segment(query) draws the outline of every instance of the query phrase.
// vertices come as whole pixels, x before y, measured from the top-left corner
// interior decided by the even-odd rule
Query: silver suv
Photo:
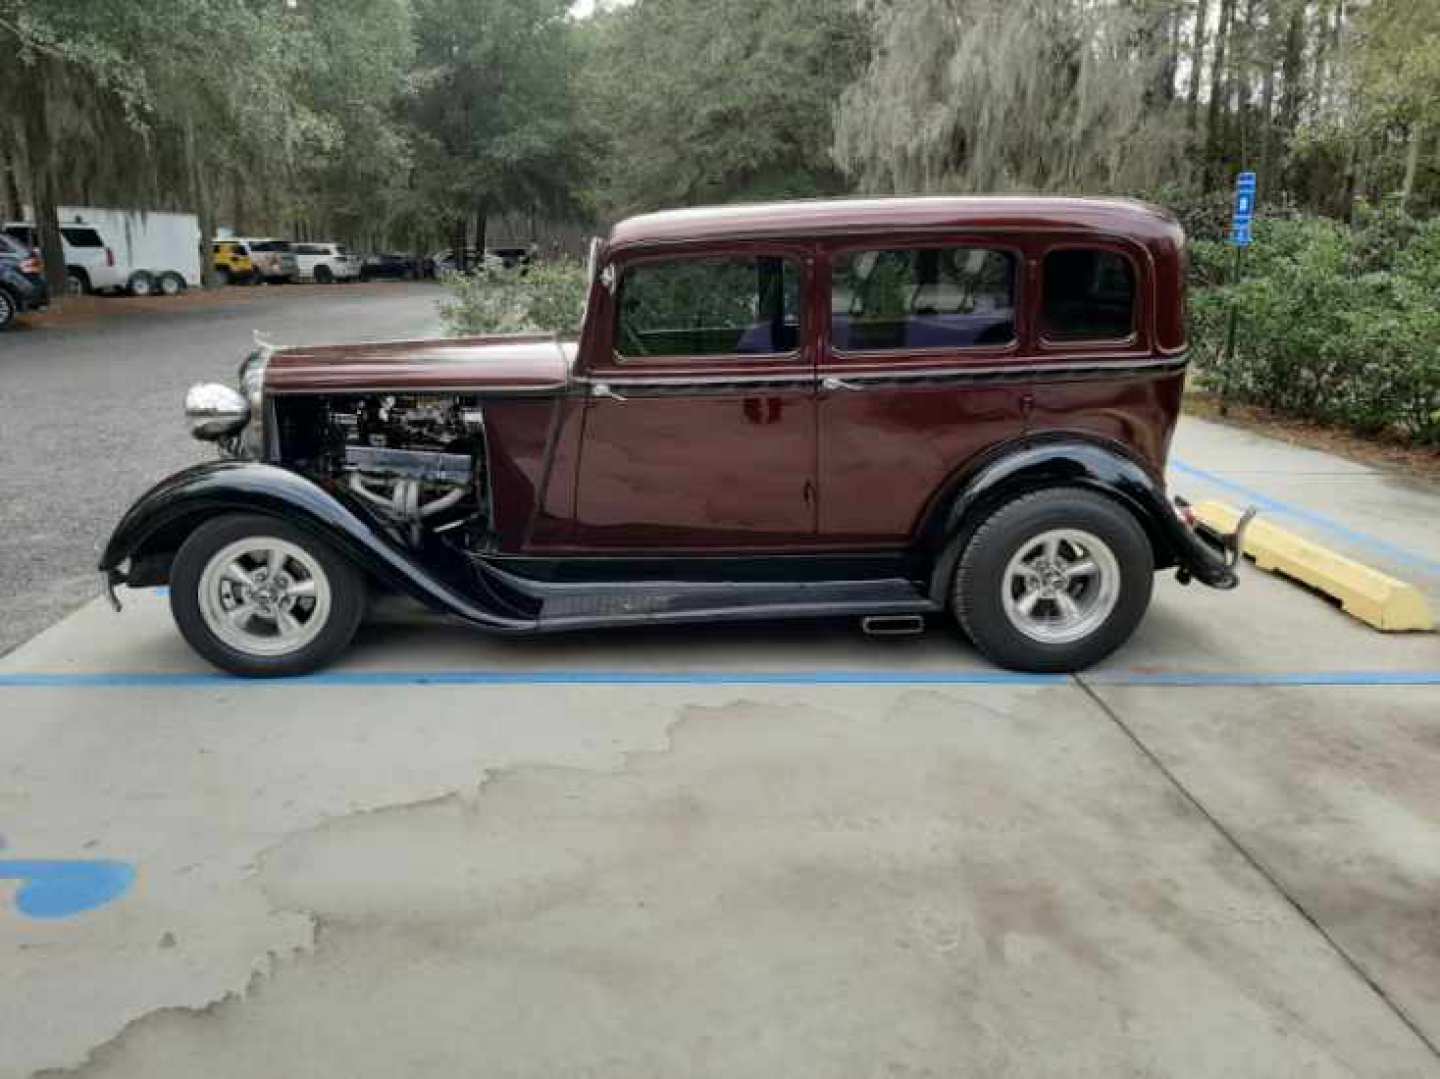
[[[233,238],[230,242],[242,243],[247,246],[254,266],[257,279],[269,283],[290,283],[296,280],[299,274],[299,265],[291,243],[285,240],[270,238]]]

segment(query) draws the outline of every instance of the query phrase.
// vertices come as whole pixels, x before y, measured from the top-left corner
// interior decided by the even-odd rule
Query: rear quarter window
[[[1043,259],[1041,326],[1043,336],[1050,341],[1122,341],[1131,337],[1135,328],[1135,272],[1130,260],[1118,252],[1096,248],[1075,247],[1052,250]]]

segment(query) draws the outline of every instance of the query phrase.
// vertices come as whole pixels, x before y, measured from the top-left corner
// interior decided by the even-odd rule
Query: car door
[[[821,291],[828,299],[819,355],[818,435],[819,539],[841,547],[898,548],[908,543],[933,495],[953,475],[986,448],[1022,434],[1026,402],[1023,388],[1016,378],[1021,341],[1027,331],[1021,316],[1023,251],[987,236],[959,236],[832,245],[823,262]]]
[[[614,267],[611,289],[600,292],[599,324],[580,383],[588,392],[575,504],[574,540],[586,548],[639,552],[781,551],[812,546],[816,524],[814,354],[801,311],[806,294],[811,252],[801,246],[754,246],[722,254],[652,253]]]

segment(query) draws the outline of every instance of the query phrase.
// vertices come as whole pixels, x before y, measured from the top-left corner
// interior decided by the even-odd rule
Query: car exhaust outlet
[[[878,637],[909,636],[921,634],[925,629],[925,620],[920,614],[906,614],[902,615],[888,615],[868,616],[861,619],[861,629],[867,636]]]
[[[1251,505],[1246,508],[1238,521],[1235,529],[1229,536],[1225,537],[1226,559],[1227,568],[1234,568],[1243,557],[1245,533],[1258,512],[1257,506]]]

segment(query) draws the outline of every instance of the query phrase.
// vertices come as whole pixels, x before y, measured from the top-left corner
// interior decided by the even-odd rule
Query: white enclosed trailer
[[[112,280],[120,287],[143,293],[172,290],[174,275],[186,286],[199,287],[201,280],[199,219],[193,214],[154,211],[133,211],[92,207],[60,206],[58,214],[61,224],[87,224],[98,230],[113,253],[115,265]]]
[[[61,220],[75,220],[78,216],[94,225],[114,243],[117,262],[124,268],[124,281],[132,283],[137,273],[149,273],[153,290],[159,287],[162,277],[168,273],[178,274],[187,286],[198,287],[201,282],[199,218],[192,214],[153,211],[147,212],[80,207],[61,207]]]

